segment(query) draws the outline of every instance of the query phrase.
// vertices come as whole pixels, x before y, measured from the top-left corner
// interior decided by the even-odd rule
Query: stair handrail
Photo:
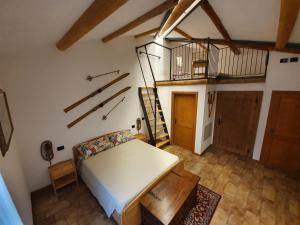
[[[157,126],[157,115],[156,117],[157,110],[157,106],[156,95],[154,95],[154,110],[153,107],[152,102],[150,96],[147,83],[146,81],[144,72],[142,66],[138,51],[139,48],[144,48],[147,59],[150,69],[151,74],[154,82],[154,91],[157,91],[156,81],[154,73],[147,48],[148,45],[154,44],[166,49],[169,50],[170,54],[170,64],[172,61],[172,49],[170,48],[153,41],[152,41],[143,45],[136,47],[136,52],[139,64],[142,74],[144,83],[146,88],[147,96],[148,96],[152,112],[154,116],[154,143],[152,144],[156,145],[156,138],[157,134],[156,130]],[[170,77],[171,75],[171,65],[170,67]]]

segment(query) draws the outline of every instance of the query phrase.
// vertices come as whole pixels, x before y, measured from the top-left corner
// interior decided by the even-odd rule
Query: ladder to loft
[[[159,148],[165,145],[170,143],[170,139],[165,120],[159,99],[157,93],[157,89],[155,88],[148,87],[147,89],[142,87],[140,87],[138,91],[139,97],[144,115],[148,131],[150,138],[151,144]],[[155,134],[155,119],[154,114],[155,100],[156,102],[156,135]],[[155,141],[155,135],[156,139]]]

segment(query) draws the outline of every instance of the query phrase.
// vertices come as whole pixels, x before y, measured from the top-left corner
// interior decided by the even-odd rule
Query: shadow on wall
[[[23,225],[23,224],[14,204],[8,191],[4,181],[0,173],[0,224],[3,225]]]

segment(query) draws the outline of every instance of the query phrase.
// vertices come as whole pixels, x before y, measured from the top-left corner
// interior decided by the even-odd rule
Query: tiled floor
[[[210,225],[297,225],[300,217],[300,180],[287,177],[286,175],[278,171],[265,168],[257,162],[253,160],[247,160],[237,157],[236,155],[225,152],[219,150],[211,149],[201,156],[195,155],[188,151],[176,146],[168,146],[166,150],[177,155],[185,160],[185,168],[201,177],[200,183],[205,186],[218,193],[223,196],[221,200]]]
[[[210,225],[296,225],[299,217],[300,181],[295,179],[289,178],[282,173],[265,168],[253,160],[245,160],[240,158],[235,155],[217,150],[211,149],[201,156],[195,155],[188,151],[176,146],[167,146],[166,150],[177,155],[186,160],[185,164],[185,168],[201,177],[200,183],[223,196],[221,200]],[[106,217],[102,209],[83,183],[77,189],[74,185],[65,188],[55,197],[50,189],[46,189],[33,196],[33,208],[35,225],[113,225],[114,223]]]
[[[103,210],[99,205],[96,200],[92,195],[84,184],[81,181],[78,187],[74,184],[64,188],[58,191],[58,195],[55,197],[51,188],[52,187],[46,188],[32,196],[33,215],[34,219],[34,225],[115,225],[114,222],[107,218]]]

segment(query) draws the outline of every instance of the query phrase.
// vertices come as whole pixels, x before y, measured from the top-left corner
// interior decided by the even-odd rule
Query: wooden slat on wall
[[[107,42],[131,30],[141,24],[156,16],[173,7],[177,4],[178,0],[166,0],[166,1],[154,8],[148,12],[141,16],[124,26],[110,34],[106,36],[102,39],[103,42]]]
[[[65,50],[75,43],[96,26],[109,16],[129,0],[115,0],[111,1],[105,0],[95,0],[90,6],[80,17],[73,25],[65,35],[60,39],[56,45],[59,50]]]
[[[280,18],[279,21],[278,30],[277,35],[276,48],[280,49],[284,48],[287,44],[292,32],[298,16],[300,4],[300,0],[281,0]]]

